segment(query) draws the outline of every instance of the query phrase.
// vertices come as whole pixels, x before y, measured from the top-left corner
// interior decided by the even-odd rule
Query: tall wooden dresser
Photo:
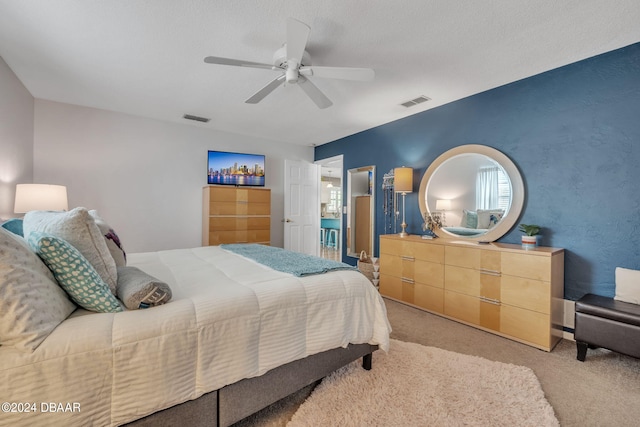
[[[203,246],[233,243],[251,243],[270,244],[270,220],[271,198],[270,189],[260,188],[219,186],[212,185],[203,187],[203,215],[202,242]]]
[[[380,240],[380,292],[385,296],[478,328],[548,351],[552,350],[562,337],[564,280],[564,249],[541,247],[533,249],[523,249],[521,245],[496,243],[481,245],[476,243],[443,239],[424,240],[417,236],[381,235]]]

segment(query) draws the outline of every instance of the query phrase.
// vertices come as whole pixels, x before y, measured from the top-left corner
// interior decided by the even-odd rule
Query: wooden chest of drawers
[[[203,227],[202,242],[203,246],[230,243],[255,243],[270,244],[270,211],[271,201],[270,189],[256,188],[242,188],[218,186],[205,186],[203,190]]]
[[[529,250],[522,249],[520,245],[494,243],[489,245],[481,245],[474,243],[459,243],[446,239],[422,240],[418,235],[401,238],[397,235],[385,235],[380,237],[380,292],[387,297],[416,306],[434,313],[549,351],[555,346],[562,336],[564,272],[564,249],[539,247]]]

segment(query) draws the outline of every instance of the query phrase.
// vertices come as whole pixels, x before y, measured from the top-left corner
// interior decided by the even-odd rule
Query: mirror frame
[[[355,252],[355,206],[352,202],[352,184],[353,180],[352,175],[356,173],[371,172],[370,214],[370,223],[369,232],[371,253],[367,252],[367,256],[373,256],[376,247],[375,236],[375,191],[376,187],[375,183],[376,177],[375,171],[376,167],[373,165],[347,169],[347,203],[342,205],[347,207],[348,216],[346,221],[347,237],[346,252],[347,256],[358,258],[360,253]]]
[[[492,242],[504,236],[517,222],[521,214],[524,205],[525,191],[523,180],[521,175],[513,161],[500,151],[491,147],[480,145],[471,144],[456,147],[447,151],[434,160],[434,161],[428,168],[422,178],[419,190],[419,204],[423,220],[426,213],[431,214],[426,203],[426,191],[429,181],[438,168],[445,162],[456,156],[463,154],[479,154],[487,157],[500,164],[507,174],[511,183],[512,197],[510,206],[508,211],[499,223],[484,234],[477,236],[461,236],[438,229],[434,231],[437,236],[446,239],[462,239],[468,241],[485,241]]]

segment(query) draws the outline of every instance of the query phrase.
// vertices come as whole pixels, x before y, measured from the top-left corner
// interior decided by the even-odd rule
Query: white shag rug
[[[544,393],[536,376],[530,368],[498,362],[417,344],[392,340],[389,354],[379,351],[374,352],[372,371],[365,371],[361,366],[361,360],[356,361],[325,378],[296,412],[287,426],[473,426],[560,426],[552,407],[544,397]]]

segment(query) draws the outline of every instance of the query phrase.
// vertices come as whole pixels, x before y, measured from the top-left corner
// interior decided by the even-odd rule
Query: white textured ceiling
[[[209,123],[192,125],[304,145],[318,145],[523,78],[640,41],[640,0],[481,0],[474,1],[420,0],[94,0],[0,0],[0,55],[35,98],[80,105],[188,124],[182,117],[185,113],[212,118]],[[294,17],[312,27],[308,48],[315,65],[373,68],[377,74],[374,83],[313,78],[315,84],[333,101],[334,106],[320,111],[295,84],[281,87],[255,106],[243,101],[278,75],[276,71],[205,64],[202,59],[208,55],[270,63],[273,53],[285,40],[286,17]],[[408,109],[398,104],[423,94],[433,100]]]

